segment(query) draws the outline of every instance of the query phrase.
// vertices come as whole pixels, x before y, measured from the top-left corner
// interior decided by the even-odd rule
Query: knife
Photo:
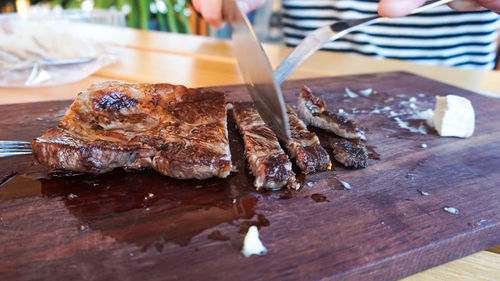
[[[284,100],[281,90],[274,77],[271,65],[247,17],[241,10],[235,0],[223,0],[223,14],[224,20],[232,25],[233,33],[232,32],[233,51],[237,59],[240,72],[243,77],[249,93],[260,115],[264,121],[275,133],[280,140],[287,141],[291,136]]]

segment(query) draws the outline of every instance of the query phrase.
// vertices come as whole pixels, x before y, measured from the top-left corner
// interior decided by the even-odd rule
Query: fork
[[[0,141],[0,158],[12,156],[31,154],[32,152],[31,144],[30,142],[22,141]]]
[[[274,72],[274,75],[277,83],[280,84],[296,69],[303,63],[326,42],[332,41],[336,40],[353,31],[360,29],[361,27],[391,19],[377,15],[375,16],[359,19],[351,20],[343,20],[320,27],[315,30],[304,38],[286,58],[281,63]],[[427,10],[454,1],[452,0],[434,0],[432,1],[427,1],[426,4],[411,11],[410,15],[419,13]]]
[[[45,58],[38,62],[36,62],[31,66],[31,71],[29,75],[24,84],[27,85],[31,85],[44,70],[40,69],[41,67],[48,66],[62,66],[75,65],[87,63],[91,62],[96,59],[95,58],[89,57],[82,57],[84,58],[79,58],[60,60],[53,60]]]

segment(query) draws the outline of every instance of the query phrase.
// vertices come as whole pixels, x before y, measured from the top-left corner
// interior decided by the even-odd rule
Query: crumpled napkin
[[[18,17],[10,17],[6,19],[0,19],[0,67],[0,87],[28,87],[57,85],[77,81],[89,76],[103,67],[117,61],[117,56],[111,46],[85,38],[79,37],[71,32],[71,22],[59,20],[22,19]]]

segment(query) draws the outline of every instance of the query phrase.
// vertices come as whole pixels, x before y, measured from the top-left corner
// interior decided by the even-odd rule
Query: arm
[[[398,17],[407,15],[410,11],[422,5],[427,1],[424,0],[381,0],[379,6],[378,11],[380,15],[388,17]],[[500,0],[456,0],[448,4],[453,9],[460,11],[474,11],[488,9],[500,14]]]

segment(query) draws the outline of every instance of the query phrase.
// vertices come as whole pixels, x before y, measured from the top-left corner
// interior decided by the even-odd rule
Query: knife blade
[[[233,32],[232,37],[233,47],[233,51],[238,63],[240,73],[243,77],[249,93],[259,113],[264,121],[275,133],[280,140],[284,141],[288,140],[291,136],[284,100],[281,90],[274,77],[271,65],[246,15],[243,13],[235,0],[223,0],[223,14],[224,20],[232,25]]]

